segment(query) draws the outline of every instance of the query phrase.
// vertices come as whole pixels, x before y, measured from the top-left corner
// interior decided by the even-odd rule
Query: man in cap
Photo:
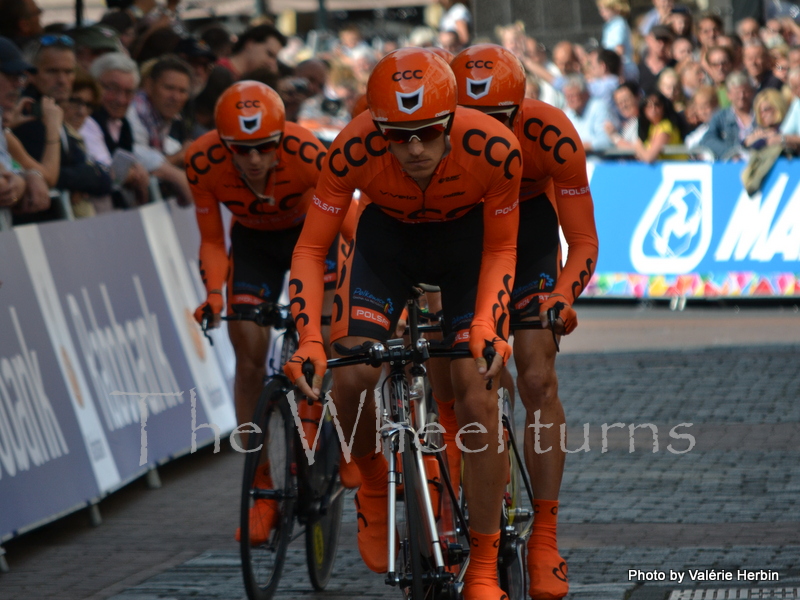
[[[645,38],[647,52],[645,58],[639,63],[639,83],[642,89],[646,93],[657,90],[657,83],[659,75],[664,69],[675,66],[675,62],[672,56],[672,44],[674,40],[674,32],[666,25],[654,25]]]
[[[91,26],[75,30],[70,35],[75,41],[76,46],[75,51],[77,62],[88,73],[94,60],[105,53],[123,51],[123,47],[116,30],[108,25],[96,24]]]

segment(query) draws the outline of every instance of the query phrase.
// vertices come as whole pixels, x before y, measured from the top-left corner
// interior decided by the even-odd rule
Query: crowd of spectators
[[[11,208],[15,225],[63,217],[63,205],[50,199],[52,188],[68,195],[71,211],[77,218],[138,206],[158,197],[174,197],[181,206],[192,202],[183,166],[187,145],[213,127],[214,108],[219,95],[236,80],[255,79],[274,87],[284,100],[288,119],[306,126],[327,144],[345,126],[375,64],[383,54],[402,45],[437,46],[455,54],[471,43],[491,41],[502,45],[519,57],[527,73],[526,95],[562,108],[573,122],[590,154],[650,161],[700,158],[737,161],[767,149],[773,154],[791,153],[800,148],[800,27],[790,18],[760,22],[749,17],[736,23],[733,31],[724,31],[722,19],[712,12],[696,14],[671,0],[653,0],[653,9],[632,22],[628,0],[595,0],[604,24],[601,40],[580,44],[564,40],[549,50],[526,33],[523,22],[497,28],[494,39],[475,38],[471,14],[464,4],[451,0],[438,0],[438,28],[420,26],[401,39],[365,39],[358,25],[348,23],[325,43],[324,35],[308,40],[285,36],[266,18],[257,19],[236,36],[220,24],[207,25],[192,34],[180,18],[180,0],[167,0],[165,7],[154,0],[119,0],[125,7],[108,10],[97,23],[77,29],[61,23],[42,27],[42,11],[34,0],[0,0],[0,105],[5,135],[0,137],[0,209]]]
[[[671,0],[653,0],[653,9],[632,22],[628,0],[595,0],[604,24],[600,41],[592,40],[583,45],[564,41],[555,44],[549,61],[541,45],[525,36],[523,23],[498,29],[498,40],[519,57],[528,72],[538,79],[538,98],[564,109],[577,128],[589,153],[606,157],[627,157],[646,162],[695,158],[714,160],[747,160],[767,150],[772,157],[794,154],[800,147],[800,101],[793,87],[800,88],[800,26],[790,17],[771,19],[762,24],[750,16],[736,23],[733,31],[724,31],[722,18],[714,12],[695,13]]]

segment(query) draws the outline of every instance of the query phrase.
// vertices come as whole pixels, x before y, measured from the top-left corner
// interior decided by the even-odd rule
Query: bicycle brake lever
[[[309,388],[313,388],[313,379],[315,372],[313,364],[307,360],[302,364],[302,371]],[[307,397],[306,399],[309,405],[312,405],[314,401],[311,397]]]
[[[560,352],[560,346],[557,335],[555,329],[557,321],[558,320],[560,311],[556,307],[552,307],[548,309],[547,314],[548,323],[552,333],[555,346],[557,352]]]
[[[213,318],[213,315],[209,315],[209,311],[204,311],[203,317],[202,317],[200,325],[204,336],[209,342],[212,347],[214,344],[213,338],[209,335],[208,331],[210,319]]]
[[[486,341],[486,346],[483,351],[483,356],[486,361],[487,367],[487,371],[491,368],[494,359],[496,355],[496,352],[490,342]],[[493,383],[492,379],[489,379],[486,385],[486,390],[491,390]]]

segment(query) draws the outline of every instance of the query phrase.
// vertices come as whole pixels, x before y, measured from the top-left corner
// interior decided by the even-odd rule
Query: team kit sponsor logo
[[[351,310],[351,318],[377,324],[386,330],[388,330],[390,326],[389,320],[381,313],[376,310],[354,306]]]
[[[362,288],[356,288],[353,293],[354,299],[370,303],[378,307],[387,314],[393,314],[394,310],[393,303],[391,298],[381,298]]]

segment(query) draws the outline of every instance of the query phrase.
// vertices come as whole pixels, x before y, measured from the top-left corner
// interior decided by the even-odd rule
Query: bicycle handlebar
[[[366,364],[377,367],[384,363],[399,362],[415,362],[420,363],[424,362],[429,358],[471,358],[470,350],[460,350],[431,346],[427,339],[420,338],[417,348],[396,345],[392,345],[390,340],[387,346],[379,342],[366,342],[351,349],[334,342],[334,349],[343,357],[330,359],[327,363],[328,368],[333,368]]]

